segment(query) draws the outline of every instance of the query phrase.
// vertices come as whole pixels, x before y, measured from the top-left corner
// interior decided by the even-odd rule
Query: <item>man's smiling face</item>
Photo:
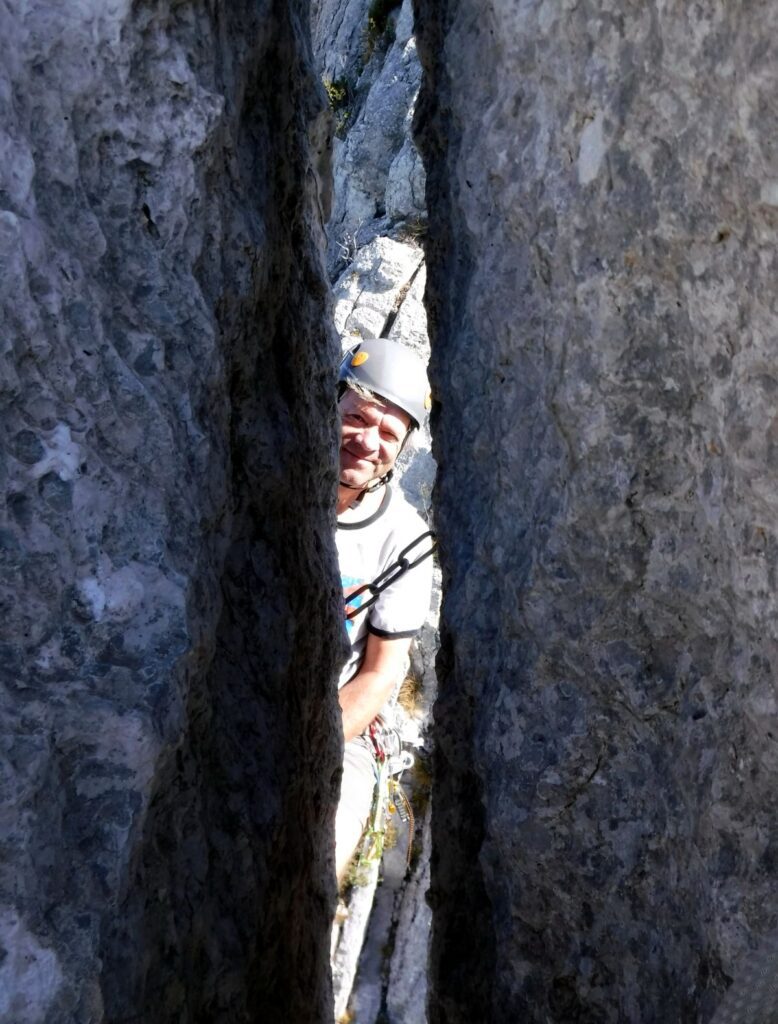
[[[391,403],[379,398],[369,400],[347,388],[340,402],[341,424],[340,468],[340,484],[355,490],[361,490],[390,471],[393,467],[411,423],[410,418],[404,411]]]

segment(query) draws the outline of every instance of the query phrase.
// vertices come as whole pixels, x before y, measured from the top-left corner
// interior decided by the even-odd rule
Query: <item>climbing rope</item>
[[[371,724],[368,731],[375,752],[378,774],[371,813],[362,843],[357,863],[357,868],[365,868],[375,865],[381,860],[385,847],[388,816],[395,812],[409,828],[408,848],[406,855],[406,866],[410,865],[415,822],[411,804],[399,781],[399,776],[414,764],[414,756],[408,751],[403,751],[401,739],[397,730],[389,728],[380,717]]]

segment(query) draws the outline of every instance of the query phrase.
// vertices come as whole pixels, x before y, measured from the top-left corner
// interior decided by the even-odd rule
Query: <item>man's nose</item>
[[[380,436],[377,426],[363,426],[355,435],[354,439],[365,451],[376,451],[380,446]]]

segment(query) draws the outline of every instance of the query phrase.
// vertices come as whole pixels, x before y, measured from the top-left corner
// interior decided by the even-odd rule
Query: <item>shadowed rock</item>
[[[203,1021],[326,1020],[331,1009],[326,939],[334,901],[328,830],[335,796],[340,733],[332,684],[340,654],[340,616],[332,526],[336,342],[326,328],[318,205],[327,206],[326,165],[304,5],[279,1],[220,4],[6,5],[0,16],[0,303],[0,417],[4,441],[0,458],[0,659],[4,810],[0,886],[0,1017],[18,1024],[112,1021]]]
[[[416,0],[419,49],[427,76],[417,112],[418,137],[429,176],[428,308],[432,341],[433,430],[439,473],[435,504],[444,576],[431,896],[434,912],[431,1022],[709,1021],[740,956],[776,919],[776,565],[774,443],[778,387],[773,362],[776,213],[774,190],[775,11],[758,8],[575,4]]]

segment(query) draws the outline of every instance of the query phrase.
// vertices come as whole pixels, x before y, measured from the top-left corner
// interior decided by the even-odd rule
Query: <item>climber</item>
[[[341,795],[336,817],[336,872],[341,882],[370,815],[376,776],[376,754],[381,751],[374,721],[397,691],[404,675],[411,639],[423,624],[430,602],[432,562],[428,557],[406,572],[397,558],[418,539],[428,535],[428,527],[390,482],[396,460],[414,430],[421,426],[431,401],[423,362],[405,346],[386,339],[365,340],[347,352],[340,367],[339,388],[341,431],[337,501],[337,545],[346,611],[346,628],[351,649],[338,684],[345,746]],[[417,549],[413,548],[404,564],[414,561]],[[383,587],[368,588],[383,576]]]

